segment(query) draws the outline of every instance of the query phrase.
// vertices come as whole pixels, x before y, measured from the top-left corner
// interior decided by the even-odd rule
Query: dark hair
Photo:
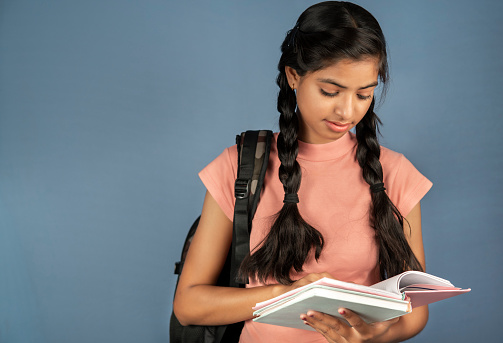
[[[298,193],[301,180],[301,170],[297,161],[299,121],[296,111],[296,95],[289,85],[285,71],[286,66],[292,67],[301,77],[307,73],[322,69],[343,59],[360,60],[370,57],[377,58],[381,83],[385,85],[388,78],[388,70],[385,38],[377,21],[369,12],[357,5],[348,2],[330,1],[313,5],[302,13],[293,29],[289,31],[281,47],[282,55],[278,64],[279,74],[276,81],[279,87],[277,107],[280,114],[279,122],[280,132],[277,141],[278,156],[281,162],[279,176],[286,194]],[[300,272],[312,249],[317,260],[320,256],[324,243],[321,233],[304,221],[298,210],[297,203],[288,202],[283,205],[269,233],[260,246],[244,260],[240,270],[243,275],[255,276],[263,283],[271,276],[283,284],[291,283],[290,272],[294,270]],[[375,230],[379,249],[379,261],[381,278],[386,278],[400,273],[408,269],[423,270],[408,243],[403,232],[403,217],[384,191],[371,192],[370,222]],[[365,180],[370,186],[383,182],[383,173],[380,161],[380,146],[377,139],[378,124],[380,120],[374,112],[375,97],[365,116],[356,126],[357,147],[356,156]]]

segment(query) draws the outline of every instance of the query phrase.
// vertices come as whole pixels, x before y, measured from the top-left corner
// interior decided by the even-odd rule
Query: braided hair
[[[279,88],[277,107],[280,114],[279,121],[280,132],[277,139],[277,149],[280,162],[279,177],[285,192],[284,205],[277,215],[269,233],[262,242],[243,262],[240,270],[242,275],[254,276],[264,284],[269,277],[275,278],[279,283],[286,284],[293,282],[290,277],[291,271],[301,272],[304,264],[312,251],[314,256],[318,260],[324,245],[323,235],[302,218],[297,206],[298,199],[296,195],[300,187],[301,179],[301,169],[297,161],[298,147],[299,118],[296,112],[296,96],[288,83],[285,67],[292,67],[300,76],[322,69],[343,59],[360,60],[370,57],[378,58],[379,78],[384,86],[388,78],[388,70],[385,38],[376,19],[362,7],[348,2],[328,1],[311,6],[302,13],[293,29],[288,32],[281,47],[282,54],[278,66],[277,84]],[[375,230],[376,238],[379,248],[379,262],[381,278],[391,277],[409,269],[422,270],[421,266],[406,240],[403,229],[404,218],[383,190],[383,173],[380,161],[380,147],[377,137],[379,119],[374,112],[375,97],[366,114],[356,126],[357,149],[356,157],[361,169],[364,180],[369,184],[371,193],[370,216],[370,223]]]

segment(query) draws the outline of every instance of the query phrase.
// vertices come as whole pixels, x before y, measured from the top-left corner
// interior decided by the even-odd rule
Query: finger
[[[369,324],[366,323],[360,316],[353,312],[349,310],[344,308],[339,308],[338,312],[352,327],[354,329],[363,335],[369,332],[370,328]]]
[[[323,329],[319,327],[316,323],[313,322],[313,319],[308,319],[304,317],[302,317],[306,315],[301,315],[301,318],[306,326],[308,326],[312,328],[322,335],[329,343],[341,343],[344,341],[340,341],[338,337],[334,337],[333,335],[329,335],[328,333],[323,331]]]
[[[327,338],[335,342],[345,342],[347,341],[343,338],[348,335],[351,329],[349,326],[338,319],[330,315],[315,311],[308,311],[307,314],[301,316],[301,319],[310,326]]]
[[[400,317],[396,317],[396,318],[391,319],[384,322],[382,322],[390,325],[388,326],[390,326],[396,323],[400,320]]]
[[[329,273],[325,272],[323,273],[311,273],[294,282],[292,285],[292,289],[304,286],[311,283],[319,280],[325,277],[329,278],[333,278]]]
[[[308,322],[307,321],[303,321],[306,325],[311,327],[319,333],[330,343],[347,343],[346,341],[340,340],[340,337],[335,338],[335,337],[330,336],[327,334],[323,332],[318,328],[317,328]]]
[[[316,281],[323,278],[327,277],[328,278],[332,278],[333,280],[333,276],[330,274],[326,272],[322,272],[324,273],[311,273],[305,276],[303,279],[310,280],[311,282]]]

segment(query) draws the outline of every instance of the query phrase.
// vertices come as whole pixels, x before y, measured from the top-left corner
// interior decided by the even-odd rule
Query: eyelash
[[[339,92],[333,93],[329,93],[325,91],[322,89],[320,89],[321,93],[325,96],[330,97],[334,97],[339,94]],[[359,94],[357,95],[360,100],[367,100],[371,98],[372,96],[373,95],[363,96]]]

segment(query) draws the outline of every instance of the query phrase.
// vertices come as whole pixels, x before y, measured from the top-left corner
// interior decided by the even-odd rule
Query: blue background
[[[212,1],[110,0],[66,1],[0,0],[0,342],[16,343],[111,342],[167,342],[169,317],[175,282],[173,271],[186,232],[200,210],[205,190],[196,173],[234,141],[235,134],[247,129],[268,128],[277,130],[275,75],[281,41],[300,13],[313,1]],[[424,238],[428,271],[451,280],[454,284],[474,289],[470,294],[431,305],[429,325],[413,342],[451,342],[498,341],[502,315],[503,264],[501,211],[503,187],[502,131],[503,27],[503,1],[357,1],[373,13],[381,24],[389,43],[392,82],[385,103],[377,110],[384,123],[382,144],[405,154],[435,185],[422,202]]]

